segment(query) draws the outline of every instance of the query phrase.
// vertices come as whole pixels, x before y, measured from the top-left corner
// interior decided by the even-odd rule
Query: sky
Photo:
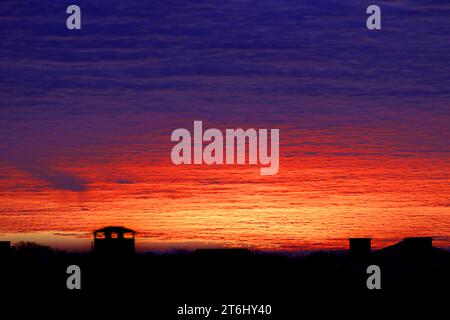
[[[139,231],[138,246],[141,250],[208,247],[246,247],[264,250],[303,250],[347,247],[347,237],[372,237],[377,248],[409,236],[433,236],[435,245],[450,248],[450,65],[450,4],[446,1],[377,1],[382,10],[382,30],[370,31],[366,27],[368,1],[211,0],[207,1],[4,1],[0,5],[0,240],[33,241],[69,249],[88,249],[92,230],[108,225],[122,225]],[[177,128],[193,129],[193,120],[202,120],[204,128],[280,128],[280,170],[276,176],[260,176],[258,166],[217,165],[175,166],[171,161],[171,132]],[[71,4],[80,5],[82,14],[81,30],[66,29],[66,7]]]

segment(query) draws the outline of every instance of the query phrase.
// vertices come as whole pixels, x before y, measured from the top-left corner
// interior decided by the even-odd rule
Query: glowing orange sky
[[[67,30],[59,1],[36,2],[2,1],[0,64],[0,240],[30,240],[65,248],[89,249],[91,230],[109,225],[122,225],[139,231],[138,244],[139,249],[211,246],[242,246],[260,249],[289,250],[347,247],[346,237],[373,237],[376,248],[408,236],[433,236],[435,245],[450,248],[450,24],[448,6],[394,0],[382,4],[389,13],[382,30],[367,30],[365,23],[366,6],[359,1],[306,2],[298,1],[215,1],[157,1],[152,4],[129,0],[125,5],[104,7],[87,1],[87,22],[80,31]],[[174,166],[170,160],[172,130],[192,127],[195,120],[203,121],[204,128],[251,128],[280,129],[280,172],[274,176],[259,176],[260,166]]]
[[[351,237],[375,237],[375,246],[381,246],[407,236],[434,236],[436,245],[449,246],[450,216],[447,196],[450,192],[447,173],[449,168],[448,160],[437,157],[403,157],[384,155],[371,155],[369,149],[366,156],[343,155],[325,156],[337,149],[323,147],[321,153],[281,158],[280,172],[274,176],[259,176],[259,166],[175,166],[167,159],[150,165],[140,158],[131,159],[118,156],[107,163],[56,163],[64,170],[92,182],[86,191],[78,192],[56,190],[12,167],[7,167],[8,177],[1,180],[2,222],[0,229],[6,239],[15,233],[14,239],[25,238],[34,239],[27,233],[39,231],[47,234],[37,239],[55,246],[85,248],[89,246],[88,232],[104,225],[123,225],[141,232],[138,245],[140,249],[212,246],[240,246],[272,250],[296,250],[316,248],[338,248],[346,246],[345,238]],[[282,154],[299,154],[305,150],[290,151],[287,136]],[[63,237],[51,237],[52,233]]]

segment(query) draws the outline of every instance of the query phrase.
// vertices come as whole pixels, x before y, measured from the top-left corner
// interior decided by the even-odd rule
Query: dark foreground
[[[360,310],[371,313],[396,307],[398,312],[412,312],[427,300],[438,305],[444,300],[449,301],[450,279],[450,252],[424,245],[422,241],[410,242],[404,241],[395,245],[372,253],[361,250],[356,246],[354,251],[339,253],[318,252],[299,257],[253,252],[242,250],[201,250],[193,253],[129,255],[110,254],[106,255],[92,253],[80,254],[56,252],[39,247],[30,247],[1,254],[0,275],[3,307],[13,302],[25,306],[35,303],[48,312],[64,306],[64,310],[107,313],[117,316],[124,311],[142,315],[147,319],[298,319],[310,311],[316,315],[341,313],[348,316],[354,313],[366,318]],[[366,269],[370,265],[379,266],[381,273],[381,289],[369,289],[366,282],[369,276]],[[71,265],[77,265],[81,271],[81,289],[68,289],[67,282],[72,273],[66,272]],[[202,313],[207,307],[211,310],[208,316]],[[189,312],[201,313],[194,315],[184,315]]]

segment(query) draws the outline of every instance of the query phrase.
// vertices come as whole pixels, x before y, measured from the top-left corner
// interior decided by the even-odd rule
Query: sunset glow
[[[352,12],[365,12],[364,5],[325,7],[293,3],[280,7],[275,0],[261,3],[250,11],[245,3],[233,3],[239,10],[227,3],[182,5],[173,8],[161,1],[149,10],[139,3],[106,9],[87,0],[85,8],[90,14],[78,35],[59,28],[55,2],[35,14],[32,26],[22,24],[29,9],[6,5],[7,18],[1,22],[5,40],[0,45],[1,84],[0,93],[0,240],[33,241],[67,249],[89,250],[92,230],[110,225],[120,225],[138,231],[137,248],[142,250],[206,247],[247,247],[262,250],[302,250],[346,248],[348,237],[372,237],[376,248],[409,236],[433,236],[433,245],[450,248],[450,69],[449,12],[437,10],[416,18],[417,31],[411,34],[404,11],[401,4],[385,4],[395,18],[383,33],[367,33],[363,20]],[[277,175],[260,176],[260,165],[175,165],[170,161],[171,132],[177,128],[191,128],[194,120],[201,120],[207,128],[280,128],[280,166]],[[340,11],[345,18],[333,19]]]

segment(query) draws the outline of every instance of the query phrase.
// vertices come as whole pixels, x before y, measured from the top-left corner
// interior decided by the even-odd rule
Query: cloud
[[[34,177],[44,181],[50,184],[53,189],[60,190],[64,190],[68,191],[79,192],[86,191],[88,188],[86,182],[82,179],[78,177],[59,171],[49,169],[39,168],[38,170],[34,169],[32,170],[28,169],[27,171],[33,175]]]
[[[28,158],[24,156],[17,157],[17,153],[13,158],[10,154],[8,159],[4,159],[13,166],[27,173],[34,178],[39,180],[47,184],[52,188],[56,190],[61,190],[77,192],[82,192],[88,190],[88,186],[87,181],[71,173],[65,172],[59,169],[52,168],[41,161],[37,160],[37,157]]]
[[[133,181],[132,181],[128,179],[120,179],[116,180],[116,183],[121,184],[133,184]]]

